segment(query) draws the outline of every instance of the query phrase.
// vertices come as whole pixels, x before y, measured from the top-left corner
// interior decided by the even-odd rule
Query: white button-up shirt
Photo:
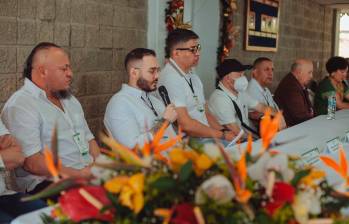
[[[192,72],[185,74],[175,62],[171,59],[169,59],[169,63],[167,63],[161,72],[159,79],[158,86],[164,85],[168,91],[169,97],[172,103],[177,107],[186,107],[187,111],[191,118],[197,120],[203,124],[208,125],[208,123],[205,112],[205,100],[202,82],[198,76]],[[193,88],[193,92],[190,86],[190,82]]]
[[[248,88],[247,90],[248,94],[259,102],[263,104],[278,110],[278,106],[277,105],[273,99],[272,95],[269,89],[267,88],[263,88],[253,77],[249,82]]]
[[[3,195],[7,195],[16,193],[14,191],[10,190],[7,189],[6,186],[4,175],[6,175],[6,172],[4,171],[0,171],[0,196]],[[8,134],[10,134],[4,125],[0,119],[0,136],[2,136]]]
[[[77,99],[72,96],[69,98],[60,100],[64,110],[63,111],[51,102],[48,99],[45,92],[28,79],[25,79],[24,86],[12,95],[5,105],[2,112],[2,120],[11,133],[19,142],[26,157],[31,156],[42,151],[45,146],[51,147],[51,139],[54,127],[57,123],[59,157],[64,166],[78,169],[82,169],[92,162],[92,157],[88,155],[84,158],[73,136],[79,133],[84,147],[89,147],[89,143],[94,137],[89,129],[81,106]],[[33,175],[21,169],[17,169],[16,173],[18,185],[29,191],[33,190],[37,184],[43,181],[45,177]]]
[[[148,94],[142,90],[132,87],[127,84],[123,84],[121,90],[111,98],[107,105],[104,121],[105,126],[111,135],[119,142],[127,147],[132,148],[137,144],[141,147],[144,145],[145,141],[150,141],[153,137],[151,130],[161,118],[165,110],[164,104],[158,99],[150,94]],[[175,132],[170,124],[164,134],[163,141],[171,137],[175,136]],[[152,110],[152,106],[155,111]]]
[[[237,124],[241,127],[241,123],[238,117],[233,104],[232,100],[234,100],[241,111],[242,117],[243,122],[247,125],[249,125],[248,113],[248,109],[254,108],[258,105],[258,101],[249,96],[246,92],[240,93],[236,96],[226,88],[224,86],[222,83],[219,83],[219,87],[222,89],[216,89],[211,95],[208,102],[209,109],[213,114],[221,125],[225,125],[233,123]]]

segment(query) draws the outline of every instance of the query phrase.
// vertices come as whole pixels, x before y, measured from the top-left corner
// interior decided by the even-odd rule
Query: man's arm
[[[93,160],[94,162],[100,153],[100,149],[96,141],[94,140],[96,139],[93,139],[89,141],[89,146],[90,154],[93,158]]]
[[[261,103],[258,103],[256,107],[255,106],[255,110],[261,114],[264,114],[267,109],[269,108],[271,111],[271,115],[274,116],[279,112],[275,109],[271,107],[268,107],[268,106]],[[287,127],[286,124],[283,114],[281,117],[279,128],[281,130],[286,128]]]
[[[26,158],[24,162],[24,166],[23,166],[25,170],[35,175],[41,176],[45,176],[49,177],[51,175],[46,165],[44,156],[43,154],[39,152],[32,155]],[[80,170],[68,167],[62,166],[61,169],[61,174],[66,177],[78,177],[87,178],[91,176],[90,169],[90,167],[86,167]]]
[[[20,147],[15,139],[15,138],[8,134],[5,135],[1,136],[0,137],[0,155],[4,163],[5,167],[7,170],[11,170],[22,165],[24,161],[25,158],[22,152]]]
[[[208,106],[206,102],[205,107],[205,114],[208,122],[210,126],[211,127],[217,130],[220,130],[224,127],[220,125],[217,120],[210,111]]]

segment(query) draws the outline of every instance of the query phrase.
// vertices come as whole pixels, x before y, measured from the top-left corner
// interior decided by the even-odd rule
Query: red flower
[[[295,190],[293,186],[289,184],[282,182],[276,182],[274,186],[271,200],[267,203],[264,207],[269,215],[271,216],[280,208],[286,203],[292,203],[294,198],[295,192]]]
[[[172,215],[170,221],[171,224],[197,224],[196,218],[194,212],[194,208],[191,204],[187,203],[181,203],[183,204],[176,205],[172,210]]]
[[[59,198],[60,206],[64,214],[65,214],[71,219],[75,222],[78,222],[89,219],[95,219],[105,221],[112,221],[114,216],[112,211],[108,210],[103,213],[88,201],[79,193],[80,188],[75,188],[68,191]],[[99,186],[84,186],[83,189],[105,206],[111,205],[111,203],[107,197],[106,192],[104,188]]]

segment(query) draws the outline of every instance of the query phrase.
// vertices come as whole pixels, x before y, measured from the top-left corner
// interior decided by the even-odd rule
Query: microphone
[[[168,93],[166,87],[162,85],[162,86],[159,87],[158,90],[161,97],[166,107],[167,106],[170,104],[171,104],[170,97],[169,99]]]

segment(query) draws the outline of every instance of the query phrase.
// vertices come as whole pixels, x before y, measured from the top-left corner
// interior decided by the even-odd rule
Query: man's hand
[[[166,108],[164,113],[163,116],[164,119],[167,120],[172,123],[173,122],[177,120],[177,112],[176,112],[174,104],[169,104]]]
[[[228,141],[232,141],[236,136],[236,134],[232,131],[225,131],[223,135],[224,139]]]
[[[0,136],[0,150],[3,149],[5,149],[11,147],[19,147],[19,145],[14,137],[9,134],[5,134],[7,135]]]
[[[12,170],[17,167],[21,166],[23,163],[25,158],[20,148],[21,147],[16,146],[16,147],[3,148],[0,150],[0,154],[4,163],[6,169],[8,170]]]

